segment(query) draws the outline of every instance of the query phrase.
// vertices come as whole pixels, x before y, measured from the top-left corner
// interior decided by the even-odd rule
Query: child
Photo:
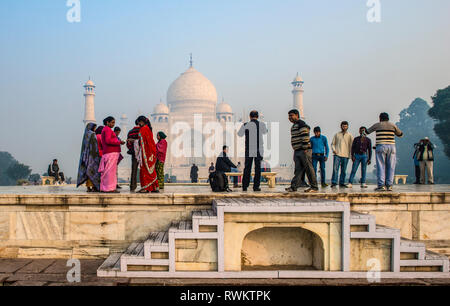
[[[157,160],[156,165],[156,169],[159,185],[159,187],[162,191],[164,188],[164,165],[166,157],[167,147],[167,141],[165,140],[167,136],[162,132],[160,130],[157,135],[158,142],[156,145],[156,154]]]

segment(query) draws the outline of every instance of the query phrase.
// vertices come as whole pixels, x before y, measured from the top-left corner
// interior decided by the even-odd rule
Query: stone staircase
[[[242,200],[236,199],[230,199],[214,200],[211,209],[193,211],[190,220],[174,221],[165,232],[151,232],[145,240],[132,243],[125,252],[113,254],[100,266],[97,272],[99,277],[173,277],[210,278],[219,277],[226,278],[273,277],[293,274],[255,273],[237,272],[226,272],[221,265],[220,254],[223,250],[224,212],[235,211],[241,211],[259,213],[275,212],[290,213],[292,207],[297,208],[302,207],[301,211],[310,211],[304,207],[309,206],[311,211],[321,211],[317,200],[309,200],[307,206],[305,200],[287,199],[273,199],[265,201],[259,198]],[[342,235],[343,245],[347,245],[347,251],[343,248],[344,257],[350,254],[350,239],[387,239],[392,241],[391,254],[391,272],[383,272],[388,277],[396,278],[401,277],[440,277],[445,274],[449,278],[449,259],[445,256],[427,251],[422,243],[401,238],[400,230],[376,224],[375,216],[356,212],[350,212],[348,203],[328,201],[324,204],[330,212],[330,206],[338,205],[337,211],[341,211],[343,215],[342,219],[343,227]],[[177,251],[181,248],[177,243],[184,240],[216,240],[219,260],[218,266],[215,271],[186,271],[177,267],[176,258]],[[311,277],[336,278],[345,277],[354,278],[365,277],[366,272],[352,272],[344,265],[342,271],[333,272],[323,271],[315,271],[310,273],[303,271],[299,274],[294,274],[300,277]],[[253,201],[249,207],[248,201]],[[346,218],[350,221],[346,224]]]

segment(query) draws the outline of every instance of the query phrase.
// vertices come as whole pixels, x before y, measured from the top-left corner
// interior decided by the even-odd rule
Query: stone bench
[[[276,186],[276,177],[277,173],[275,172],[261,172],[261,176],[267,179],[268,181],[269,188],[275,188]],[[242,177],[244,173],[240,172],[228,172],[230,173],[226,173],[224,174],[228,177]],[[256,173],[252,173],[252,176],[256,175],[254,174]]]
[[[394,178],[394,182],[397,186],[399,183],[399,181],[402,181],[404,185],[405,183],[406,185],[407,181],[408,175],[395,175]]]
[[[42,179],[42,185],[55,185],[55,178],[51,176],[42,176],[41,181]]]

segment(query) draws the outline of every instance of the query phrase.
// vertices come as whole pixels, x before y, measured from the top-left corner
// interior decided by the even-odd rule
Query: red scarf
[[[157,160],[156,155],[156,145],[154,141],[153,134],[148,126],[145,126],[140,129],[139,135],[139,139],[142,150],[142,165],[140,171],[140,182],[143,189],[150,191],[156,190],[159,186],[155,169],[155,165]]]

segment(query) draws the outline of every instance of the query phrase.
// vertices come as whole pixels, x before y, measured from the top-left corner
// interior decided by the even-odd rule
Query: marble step
[[[172,222],[172,223],[169,229],[169,233],[172,232],[181,233],[185,233],[192,232],[192,221],[175,221],[177,222]]]
[[[370,230],[370,228],[368,232],[351,232],[350,234],[351,239],[395,239],[397,244],[400,240],[400,230],[398,229],[392,228],[385,226],[379,225],[375,225],[374,230]]]
[[[449,273],[449,260],[447,256],[435,253],[430,251],[426,251],[425,254],[424,259],[410,260],[400,260],[400,266],[403,267],[425,267],[436,266],[441,267],[441,271],[445,273]]]
[[[122,257],[137,257],[144,256],[144,243],[140,242],[133,242],[122,255]]]
[[[211,209],[209,210],[201,210],[193,211],[192,214],[192,218],[195,219],[217,219],[217,216],[215,211]]]
[[[115,277],[116,273],[120,271],[120,262],[122,253],[114,253],[109,256],[97,270],[97,275],[100,277]]]
[[[424,243],[419,242],[403,238],[402,238],[400,242],[400,252],[403,253],[416,253],[418,257],[417,259],[421,260],[425,259],[426,248]]]
[[[145,258],[149,259],[152,258],[151,253],[154,252],[168,252],[169,250],[169,246],[168,239],[169,235],[168,231],[164,231],[166,232],[154,232],[150,233],[150,234],[144,243],[144,254]]]

